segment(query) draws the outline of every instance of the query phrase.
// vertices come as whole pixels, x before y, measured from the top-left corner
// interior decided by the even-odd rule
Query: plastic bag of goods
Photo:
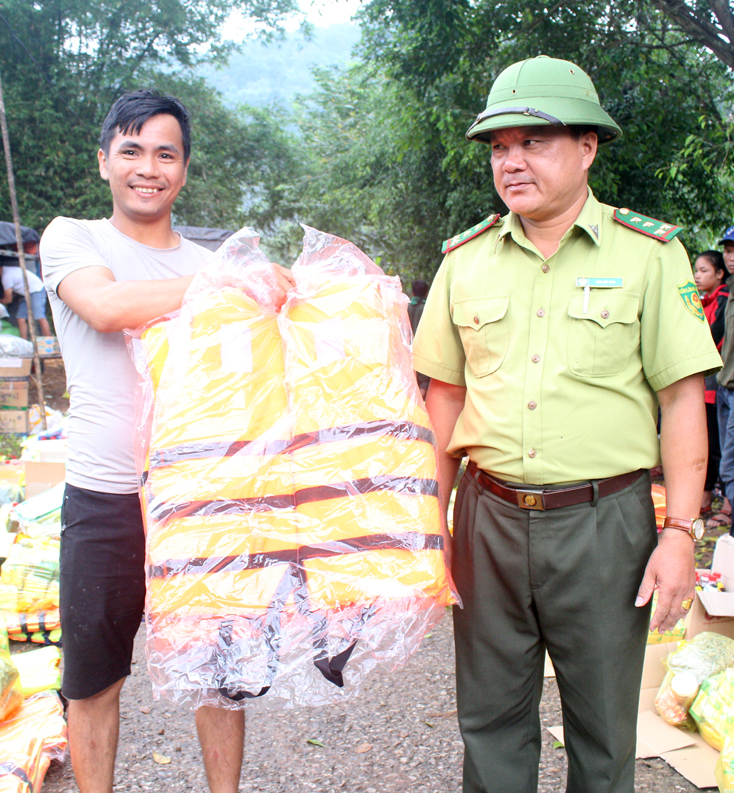
[[[18,504],[11,510],[11,519],[17,522],[22,533],[32,538],[47,537],[59,537],[61,530],[61,510],[65,489],[65,482],[61,483]]]
[[[0,334],[0,366],[4,366],[1,358],[32,358],[34,354],[33,344],[29,341],[10,334]]]
[[[9,717],[19,708],[23,701],[23,696],[19,672],[16,666],[9,656],[2,655],[0,658],[0,721]]]
[[[715,767],[715,777],[719,789],[719,793],[734,793],[734,731],[726,736],[721,753]]]
[[[734,668],[730,667],[712,676],[702,683],[701,688],[690,709],[690,714],[694,719],[701,735],[711,746],[720,751],[723,747],[724,739],[728,733],[734,732]]]
[[[44,692],[26,700],[12,717],[0,723],[0,793],[29,793],[39,791],[51,760],[63,760],[68,745],[66,724],[60,699],[55,692]]]
[[[29,612],[59,609],[59,541],[51,538],[33,540],[26,538],[21,538],[13,545],[7,558],[0,569],[0,609],[18,612]]]
[[[691,642],[681,642],[679,648],[669,655],[664,662],[668,669],[657,695],[655,705],[662,718],[674,726],[686,726],[696,729],[689,716],[689,710],[701,684],[712,675],[717,673],[734,663],[734,640],[721,635],[709,632],[699,633]]]
[[[324,704],[357,692],[372,669],[394,670],[404,663],[455,597],[445,565],[437,491],[435,441],[411,366],[407,304],[396,278],[388,277],[350,242],[306,228],[304,251],[292,271],[296,284],[281,307],[274,268],[259,248],[256,233],[245,229],[228,240],[194,280],[179,311],[132,333],[131,348],[142,382],[139,397],[138,448],[147,539],[147,652],[154,694],[189,704],[239,708],[253,698],[284,704]]]
[[[26,652],[15,654],[13,659],[20,675],[20,682],[24,698],[47,690],[61,690],[61,676],[60,669],[61,653],[57,646],[48,646]]]
[[[664,678],[655,700],[656,708],[663,719],[670,724],[677,727],[687,727],[695,731],[695,724],[689,714],[690,707],[699,691],[699,685],[695,675],[689,671],[675,673],[668,670]]]

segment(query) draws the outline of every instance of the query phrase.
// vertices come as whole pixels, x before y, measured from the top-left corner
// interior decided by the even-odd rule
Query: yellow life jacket
[[[437,496],[436,457],[429,420],[416,386],[402,330],[404,307],[387,278],[353,276],[327,279],[317,288],[291,298],[280,314],[265,310],[239,288],[199,290],[174,322],[175,333],[163,323],[148,326],[140,335],[137,362],[145,365],[152,414],[148,421],[149,442],[143,474],[143,498],[147,537],[147,603],[149,667],[155,690],[177,700],[215,691],[228,703],[263,694],[279,680],[313,689],[303,668],[307,657],[320,680],[342,687],[344,667],[355,651],[366,667],[369,653],[405,660],[429,624],[454,600],[445,567]]]

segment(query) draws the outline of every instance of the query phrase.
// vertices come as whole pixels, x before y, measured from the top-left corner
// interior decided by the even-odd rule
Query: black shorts
[[[115,494],[92,491],[67,484],[63,501],[60,567],[60,609],[64,658],[62,692],[69,700],[83,699],[93,696],[129,674],[134,640],[144,611],[145,591],[145,540],[140,501],[137,494]]]

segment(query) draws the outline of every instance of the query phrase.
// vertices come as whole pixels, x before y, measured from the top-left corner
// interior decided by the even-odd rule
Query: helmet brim
[[[466,132],[467,139],[485,143],[490,143],[491,131],[515,127],[538,126],[556,126],[560,127],[585,126],[595,128],[600,144],[612,142],[622,136],[622,130],[611,117],[595,102],[554,97],[534,97],[513,103],[502,102],[486,108]]]

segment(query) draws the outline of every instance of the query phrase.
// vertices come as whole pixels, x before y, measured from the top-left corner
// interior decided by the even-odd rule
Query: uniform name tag
[[[596,278],[578,277],[576,280],[576,286],[580,287],[599,288],[621,288],[623,285],[623,279],[620,277]]]
[[[622,287],[624,280],[620,277],[597,278],[585,277],[577,277],[576,282],[576,287],[583,287],[584,291],[583,304],[583,314],[587,314],[588,310],[590,290],[592,288],[603,288]]]

